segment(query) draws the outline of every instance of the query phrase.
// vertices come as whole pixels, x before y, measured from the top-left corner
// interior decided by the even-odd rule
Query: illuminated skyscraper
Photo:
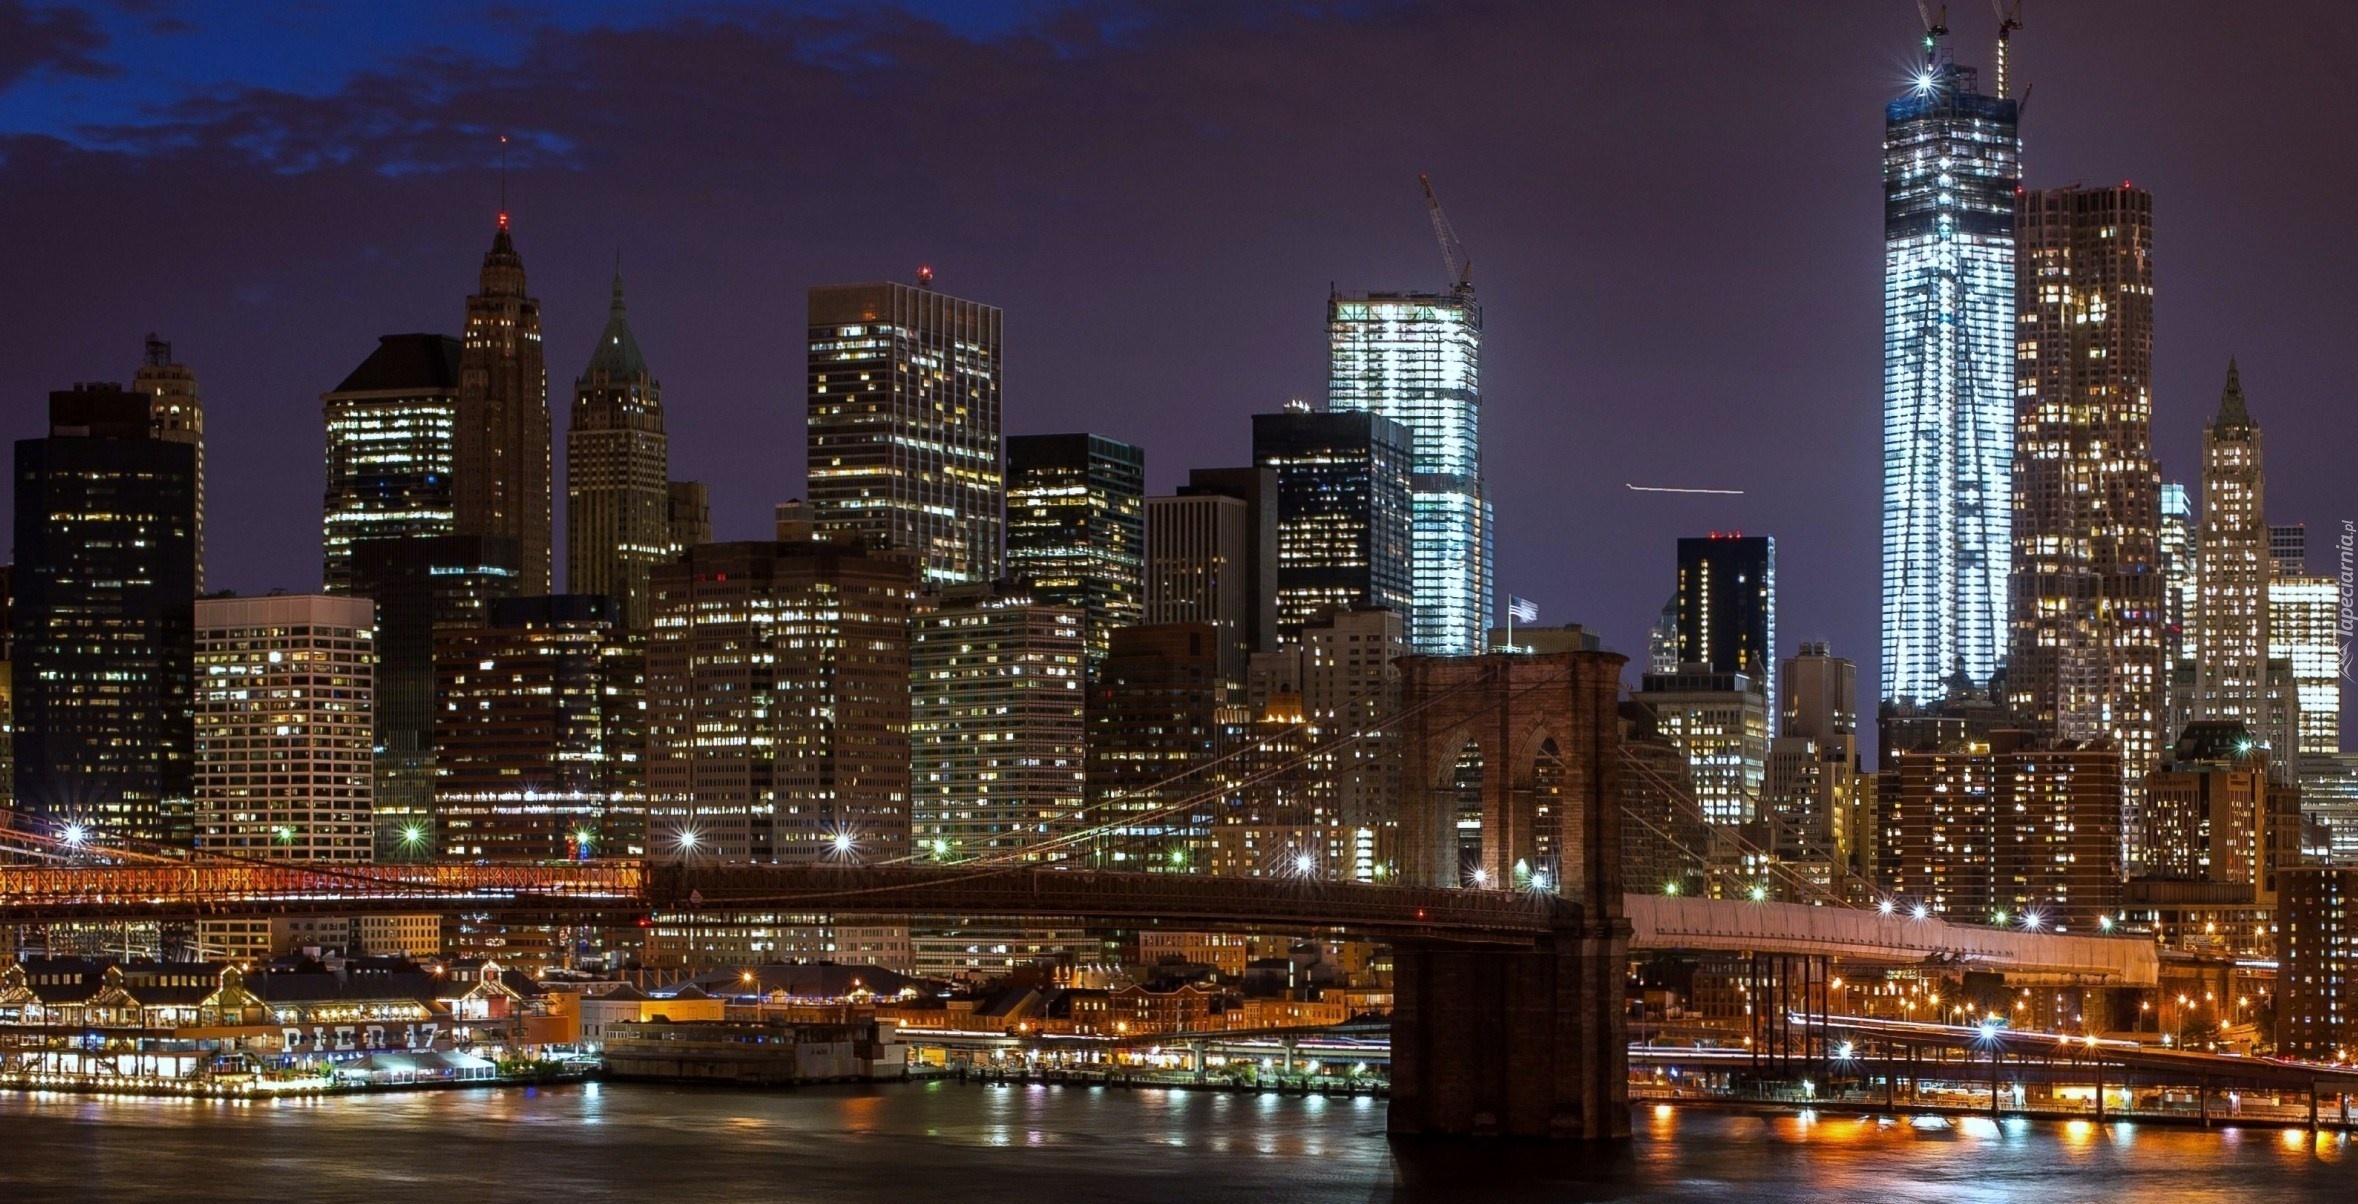
[[[1881,697],[1927,703],[1942,698],[1959,667],[1976,683],[1987,684],[2004,655],[2010,553],[2009,486],[2013,453],[2015,322],[2015,203],[2020,174],[2016,101],[1979,92],[1974,70],[1954,65],[1937,32],[1927,32],[1923,64],[1912,92],[1887,104],[1884,155],[1885,271],[1884,478]]]
[[[353,546],[362,540],[451,534],[455,520],[455,429],[458,400],[460,340],[435,334],[381,335],[377,348],[335,388],[321,396],[325,425],[326,486],[323,507],[323,579],[328,593],[350,592],[354,580]]]
[[[1481,310],[1469,283],[1445,293],[1331,294],[1328,309],[1330,344],[1329,411],[1375,413],[1399,423],[1409,432],[1412,453],[1411,640],[1420,653],[1434,655],[1478,654],[1490,613],[1492,517],[1482,473],[1479,437]]]
[[[2335,577],[2308,573],[2305,525],[2271,525],[2271,576],[2269,584],[2269,660],[2284,663],[2297,697],[2297,753],[2307,755],[2331,754],[2340,752],[2340,583]]]
[[[2191,653],[2197,610],[2195,519],[2189,493],[2182,483],[2165,481],[2160,490],[2158,534],[2166,612],[2164,664],[2175,674],[2176,667]],[[2176,733],[2165,730],[2165,740],[2174,740]]]
[[[1681,538],[1678,542],[1678,582],[1675,596],[1678,664],[1699,665],[1718,673],[1739,673],[1762,686],[1770,717],[1778,715],[1774,654],[1777,637],[1776,553],[1774,537],[1716,533],[1704,538]]]
[[[1676,744],[1688,759],[1695,803],[1709,823],[1735,826],[1760,819],[1772,722],[1761,683],[1746,674],[1714,671],[1691,665],[1671,674],[1642,674],[1640,690],[1632,697],[1644,705],[1661,736]]]
[[[16,807],[58,822],[85,822],[102,833],[185,844],[193,835],[191,683],[195,557],[195,449],[155,434],[148,398],[115,384],[93,384],[51,394],[49,437],[16,442],[12,652]]]
[[[702,544],[655,568],[648,667],[649,856],[804,864],[895,859],[910,850],[909,638],[916,573],[908,557],[837,543],[749,541]]]
[[[443,629],[435,634],[435,776],[433,807],[439,854],[452,859],[539,860],[638,855],[644,852],[645,792],[644,648],[623,621],[618,600],[608,595],[557,595],[493,600],[482,626]]]
[[[196,678],[194,697],[198,847],[237,856],[295,862],[365,864],[373,860],[375,606],[366,598],[313,595],[205,598],[195,602]]]
[[[643,630],[647,622],[648,577],[652,564],[671,556],[675,546],[670,523],[671,489],[660,385],[650,373],[626,318],[621,277],[616,274],[608,320],[583,375],[577,381],[567,440],[567,498],[568,591],[573,594],[619,598],[626,630]]]
[[[2127,782],[2142,782],[2165,743],[2167,586],[2160,540],[2160,477],[2151,452],[2151,384],[2153,292],[2151,194],[2125,186],[2034,190],[2021,197],[2018,225],[2018,297],[2011,624],[2006,700],[2021,721],[2048,738],[2064,741],[2110,740],[2119,751]]]
[[[1085,744],[1084,621],[1078,609],[1043,603],[1026,594],[991,596],[974,587],[947,597],[939,608],[916,618],[911,649],[911,814],[918,855],[948,860],[1014,855],[1079,826],[1084,794]]]
[[[1079,609],[1084,616],[1089,663],[1094,665],[1105,656],[1111,629],[1139,623],[1144,593],[1144,451],[1136,446],[1097,435],[1076,433],[1009,437],[1006,446],[1006,572],[1043,603]]]
[[[1001,313],[997,308],[937,293],[927,270],[917,286],[889,283],[813,287],[808,293],[808,493],[819,538],[903,552],[917,558],[922,588],[991,583],[999,576],[1003,478],[1001,467]]]
[[[2250,419],[2235,364],[2231,361],[2219,411],[2204,435],[2203,502],[2198,547],[2198,617],[2195,694],[2191,718],[2198,721],[2242,722],[2257,735],[2268,731],[2266,693],[2269,650],[2269,586],[2272,565],[2264,507],[2261,429]]]
[[[551,583],[552,500],[551,489],[552,444],[538,300],[528,295],[525,271],[508,230],[508,215],[503,211],[482,267],[478,292],[468,297],[460,360],[454,447],[455,529],[458,534],[515,539],[520,550],[522,587],[530,594],[547,594]]]
[[[187,367],[173,360],[172,344],[149,334],[145,342],[143,362],[134,376],[133,390],[149,398],[151,421],[157,439],[191,445],[195,450],[196,478],[196,588],[201,595],[205,587],[205,484],[204,407],[196,379]]]
[[[1378,414],[1293,411],[1253,416],[1253,452],[1256,465],[1275,470],[1277,481],[1277,540],[1276,622],[1280,640],[1291,640],[1305,624],[1336,608],[1377,607],[1412,614],[1410,436],[1406,428]]]

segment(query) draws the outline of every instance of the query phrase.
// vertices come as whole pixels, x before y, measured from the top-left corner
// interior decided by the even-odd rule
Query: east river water
[[[1381,1101],[1044,1086],[987,1086],[938,1083],[760,1092],[633,1085],[423,1092],[256,1104],[0,1094],[0,1201],[315,1201],[416,1204],[601,1200],[730,1202],[823,1201],[1065,1204],[1242,1201],[1270,1204],[1439,1200],[1965,1201],[2349,1201],[2358,1198],[2358,1146],[2338,1135],[1965,1119],[1935,1132],[1834,1113],[1757,1117],[1639,1107],[1634,1141],[1617,1154],[1562,1147],[1388,1143]]]

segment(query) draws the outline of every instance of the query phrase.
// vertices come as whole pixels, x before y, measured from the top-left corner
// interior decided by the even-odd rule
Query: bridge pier
[[[1619,917],[1559,926],[1554,936],[1526,949],[1472,949],[1406,945],[1396,949],[1389,1132],[1396,1137],[1469,1136],[1579,1140],[1624,1140],[1631,1130],[1627,1097],[1627,1027],[1624,1006],[1628,926]]]

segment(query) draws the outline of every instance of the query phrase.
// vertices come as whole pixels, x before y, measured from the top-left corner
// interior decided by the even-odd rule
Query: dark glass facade
[[[490,603],[485,627],[445,629],[435,634],[435,834],[440,854],[446,858],[530,861],[644,854],[644,648],[630,637],[621,602],[604,594],[515,597]]]
[[[1257,465],[1275,470],[1277,478],[1277,628],[1281,639],[1292,640],[1306,623],[1335,608],[1378,607],[1411,614],[1411,437],[1406,427],[1373,413],[1286,412],[1253,416],[1253,456]]]
[[[148,399],[115,385],[95,384],[52,394],[50,436],[16,443],[13,671],[15,797],[19,808],[63,822],[85,822],[102,833],[186,845],[194,838],[192,689],[196,568],[197,461],[194,445],[152,437]]]
[[[360,540],[449,534],[455,521],[454,446],[460,351],[459,339],[437,334],[381,335],[377,349],[336,387],[321,397],[324,418],[326,487],[323,502],[323,579],[328,593],[352,592],[352,546]]]
[[[1102,662],[1111,630],[1140,622],[1144,590],[1144,450],[1100,435],[1078,433],[1011,437],[1007,441],[1006,571],[1040,602],[1079,609],[1084,616],[1085,644],[1090,664]]]
[[[1766,689],[1769,715],[1777,715],[1774,670],[1776,659],[1776,547],[1772,537],[1715,534],[1678,540],[1678,589],[1675,597],[1679,663],[1705,666],[1716,673],[1743,673]]]
[[[405,539],[370,540],[354,545],[352,593],[376,600],[378,632],[375,822],[377,860],[427,860],[435,849],[432,816],[436,706],[434,652],[437,631],[482,627],[493,602],[520,594],[520,550],[514,540],[474,536],[445,535]]]

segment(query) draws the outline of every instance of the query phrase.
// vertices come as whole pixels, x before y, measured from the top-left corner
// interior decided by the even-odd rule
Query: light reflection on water
[[[1743,1201],[1875,1199],[1879,1203],[2165,1197],[2175,1204],[2266,1198],[2293,1201],[2350,1199],[2351,1141],[2345,1135],[1962,1117],[1935,1124],[1820,1109],[1761,1116],[1644,1106],[1633,1117],[1637,1137],[1619,1151],[1570,1146],[1387,1142],[1382,1101],[1079,1087],[933,1084],[770,1092],[596,1084],[557,1089],[439,1092],[249,1103],[0,1095],[0,1201],[123,1198],[161,1203],[218,1201],[224,1174],[281,1198],[372,1204],[480,1196],[486,1183],[515,1188],[491,1194],[596,1200],[710,1196],[821,1200],[889,1195],[1060,1204],[1094,1200],[1325,1202],[1681,1199]]]

